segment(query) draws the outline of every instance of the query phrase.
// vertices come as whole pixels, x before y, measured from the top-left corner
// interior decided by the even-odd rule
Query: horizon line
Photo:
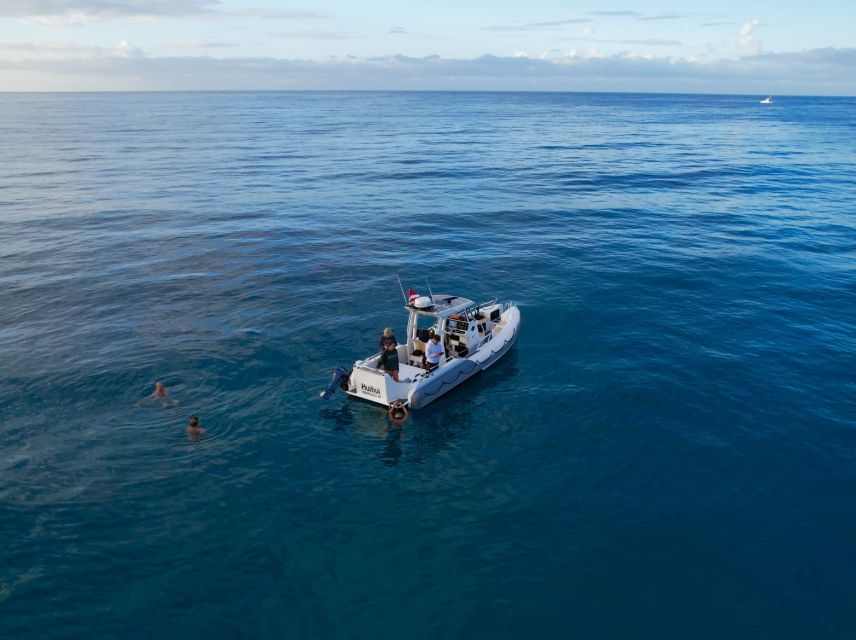
[[[476,90],[458,89],[280,89],[259,88],[261,89],[125,89],[117,90],[105,89],[93,90],[85,89],[63,90],[28,90],[24,91],[0,89],[1,95],[54,94],[108,94],[209,93],[448,93],[471,94],[577,94],[600,95],[663,95],[686,96],[737,97],[772,96],[782,98],[856,98],[856,94],[782,94],[765,92],[751,93],[658,91],[599,91],[551,89],[480,89]]]

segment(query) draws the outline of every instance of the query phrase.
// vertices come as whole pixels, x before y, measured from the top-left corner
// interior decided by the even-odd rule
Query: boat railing
[[[479,310],[490,307],[496,304],[497,303],[497,299],[495,297],[494,299],[485,302],[479,303],[477,306],[476,304],[474,309]]]
[[[483,337],[478,344],[478,348],[485,345],[493,339],[493,335],[492,332],[486,332]]]
[[[370,371],[375,371],[379,370],[378,367],[373,367],[366,363],[381,356],[381,352],[379,352],[360,360],[356,361],[353,368]]]
[[[490,331],[486,332],[482,338],[478,343],[476,349],[490,342],[494,337],[493,329]],[[503,313],[508,310],[513,306],[513,301],[509,301],[501,304],[501,308]],[[484,306],[491,306],[497,302],[495,300],[489,303],[485,303]]]

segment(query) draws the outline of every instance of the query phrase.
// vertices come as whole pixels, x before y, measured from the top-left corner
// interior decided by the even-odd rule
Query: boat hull
[[[482,346],[471,356],[455,360],[433,373],[408,393],[409,406],[415,409],[422,408],[495,363],[511,349],[519,333],[520,315],[517,307],[510,307],[506,313],[510,316],[506,321],[506,327],[494,336],[488,343]]]
[[[402,382],[396,382],[379,370],[368,365],[374,358],[356,362],[350,374],[347,394],[388,407],[395,400],[405,401],[413,410],[422,408],[495,363],[511,349],[519,333],[520,323],[519,308],[510,304],[501,317],[501,321],[486,341],[481,344],[471,356],[454,358],[427,374],[420,368],[404,364],[400,364],[399,377]],[[406,353],[402,351],[400,361],[406,361]],[[402,344],[399,349],[406,349]]]

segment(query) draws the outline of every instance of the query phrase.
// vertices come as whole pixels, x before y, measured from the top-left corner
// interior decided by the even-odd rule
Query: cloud
[[[664,14],[649,16],[642,16],[637,18],[637,20],[644,21],[652,21],[671,20],[682,19],[688,17],[687,15],[683,14]]]
[[[193,42],[176,43],[158,46],[158,49],[209,49],[232,48],[240,46],[239,44],[234,43],[211,41],[191,41]]]
[[[0,17],[27,19],[46,26],[73,26],[86,22],[125,19],[144,19],[202,17],[215,18],[236,17],[293,20],[328,18],[327,14],[315,11],[273,9],[267,8],[249,8],[234,10],[223,9],[221,0],[1,0],[0,5]]]
[[[280,32],[272,34],[276,37],[290,39],[307,39],[330,40],[345,40],[359,38],[356,35],[343,32],[336,32],[316,30],[293,30],[295,31]]]
[[[51,56],[43,55],[52,47],[47,43],[0,43],[0,90],[78,90],[82,89],[147,90],[189,89],[194,90],[254,89],[455,90],[634,91],[767,94],[856,95],[856,49],[819,49],[790,53],[749,55],[738,59],[704,60],[643,55],[633,51],[607,56],[595,48],[584,51],[573,50],[544,56],[486,56],[470,59],[456,59],[433,56],[418,58],[398,55],[373,58],[333,58],[321,61],[262,58],[165,57],[129,55],[130,45],[104,49],[56,45]],[[1,59],[13,49],[16,60]]]
[[[63,62],[69,60],[77,60],[83,63],[96,59],[124,58],[145,56],[145,52],[125,41],[121,41],[116,47],[93,46],[61,41],[0,41],[0,57],[11,56],[16,60],[43,61],[52,61]]]
[[[571,19],[543,22],[537,22],[518,25],[501,25],[485,27],[482,30],[493,31],[532,31],[549,29],[553,29],[573,24],[578,24],[592,22],[587,18],[575,18]]]
[[[41,23],[59,25],[74,24],[90,20],[107,20],[127,18],[180,17],[213,13],[213,8],[220,4],[218,0],[4,0],[0,5],[0,17],[26,18],[35,20]]]
[[[640,21],[651,21],[674,20],[686,18],[689,14],[679,14],[673,13],[653,15],[646,15],[638,11],[626,10],[619,10],[613,11],[606,10],[602,11],[590,11],[585,14],[603,17],[626,17],[633,18]]]
[[[617,10],[613,11],[605,10],[601,10],[599,11],[593,11],[587,12],[587,15],[593,15],[607,17],[634,17],[643,16],[640,12],[629,10]]]
[[[124,58],[128,58],[132,57],[137,58],[145,57],[144,51],[128,42],[123,39],[115,49],[117,57]]]
[[[644,46],[679,46],[683,44],[681,41],[666,39],[653,38],[639,39],[612,39],[585,37],[566,37],[560,39],[572,42],[593,42],[607,44],[637,45]]]
[[[761,52],[761,44],[754,36],[754,31],[760,22],[756,19],[745,23],[741,26],[738,38],[738,44],[741,49],[751,54],[757,54]]]
[[[294,10],[259,8],[249,8],[247,9],[222,11],[220,13],[226,16],[232,16],[278,20],[300,20],[323,19],[330,19],[330,15],[326,13],[322,12],[306,10]]]

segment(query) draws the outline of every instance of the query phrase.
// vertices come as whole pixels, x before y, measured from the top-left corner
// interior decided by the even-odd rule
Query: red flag
[[[417,292],[413,289],[409,289],[408,293],[409,299],[409,304],[413,304],[415,300],[419,297]]]

